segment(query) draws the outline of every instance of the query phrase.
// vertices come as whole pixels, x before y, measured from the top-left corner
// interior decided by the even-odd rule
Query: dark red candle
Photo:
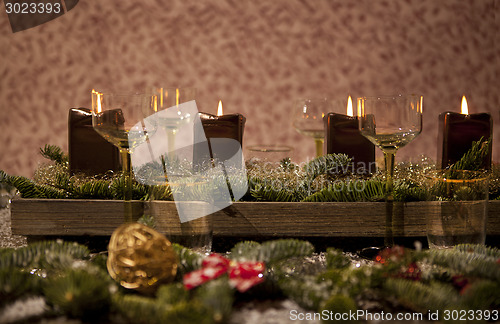
[[[341,114],[333,113],[329,113],[325,120],[326,132],[326,138],[327,154],[340,153],[346,154],[353,159],[353,166],[352,170],[356,173],[372,173],[376,171],[375,156],[375,146],[365,137],[359,132],[358,117],[353,117]],[[350,112],[352,115],[352,102]]]
[[[462,100],[462,113],[449,112],[445,112],[439,115],[438,152],[438,166],[444,169],[460,160],[472,147],[472,142],[477,141],[483,138],[491,141],[492,137],[492,132],[493,126],[491,117],[489,113],[468,114],[468,109],[465,95]],[[483,168],[487,169],[491,169],[492,150],[492,145],[490,145],[488,154],[483,163]]]
[[[209,154],[211,158],[218,158],[222,160],[227,160],[236,154],[238,147],[231,145],[227,146],[224,150],[217,150],[217,152],[213,152],[212,149],[211,140],[218,138],[224,138],[233,139],[239,143],[239,149],[243,148],[242,147],[244,127],[246,119],[242,114],[234,114],[222,115],[222,105],[219,103],[220,110],[219,115],[214,115],[206,113],[200,112],[199,115],[207,142],[209,147]],[[199,149],[195,149],[195,161],[200,161],[200,158],[207,158],[207,154],[202,154],[203,150],[200,145]],[[195,142],[199,143],[201,138],[203,140],[202,134],[196,131],[200,127],[195,127]]]
[[[90,110],[85,108],[73,108],[69,110],[68,131],[69,157],[69,166],[71,174],[80,173],[84,173],[91,176],[105,173],[110,170],[117,171],[121,170],[120,157],[119,152],[117,148],[106,140],[93,129],[92,124],[92,114]]]

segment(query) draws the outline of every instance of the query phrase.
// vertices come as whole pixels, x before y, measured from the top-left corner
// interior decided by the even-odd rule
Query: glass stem
[[[391,247],[394,245],[393,228],[393,221],[394,207],[393,203],[394,199],[394,191],[393,182],[394,170],[395,152],[384,152],[386,172],[386,227],[384,241],[384,245],[387,247]]]
[[[133,219],[132,214],[132,186],[131,165],[130,156],[127,149],[121,149],[120,152],[122,160],[122,166],[124,185],[124,193],[123,197],[124,203],[124,218],[125,222],[132,222]]]
[[[384,152],[385,163],[386,173],[386,201],[393,201],[393,193],[394,189],[393,185],[394,167],[395,156],[395,152]]]
[[[316,157],[322,156],[323,154],[323,149],[324,139],[322,138],[315,138],[316,152]]]

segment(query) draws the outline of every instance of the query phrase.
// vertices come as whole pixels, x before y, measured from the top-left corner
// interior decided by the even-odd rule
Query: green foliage
[[[349,267],[351,265],[351,261],[348,257],[343,254],[341,250],[334,248],[328,248],[326,252],[326,265],[328,269],[341,269]]]
[[[466,253],[471,253],[479,257],[488,258],[495,258],[500,259],[500,249],[493,247],[489,247],[484,245],[472,244],[461,244],[454,246],[454,248],[453,249],[459,252]]]
[[[158,288],[156,295],[159,303],[164,304],[173,304],[184,301],[188,301],[189,297],[189,292],[186,290],[181,282],[175,282],[169,284],[163,285]]]
[[[32,294],[39,294],[41,287],[41,278],[37,275],[29,272],[23,269],[7,267],[0,267],[0,308],[6,303],[20,297]]]
[[[55,145],[50,145],[46,144],[44,148],[40,148],[40,152],[42,156],[59,164],[67,163],[69,159],[67,155],[63,152],[61,148]]]
[[[228,277],[224,276],[206,283],[196,290],[196,297],[206,308],[211,310],[214,322],[220,322],[224,323],[228,321],[231,314],[234,300],[234,292],[229,284]]]
[[[313,159],[302,167],[295,164],[288,158],[271,167],[266,164],[251,164],[247,169],[248,183],[245,176],[218,177],[215,173],[211,174],[209,168],[207,176],[211,178],[210,183],[191,186],[170,186],[165,183],[165,169],[179,168],[188,176],[196,176],[192,169],[178,161],[165,161],[164,165],[157,162],[146,165],[135,175],[140,182],[133,181],[133,200],[173,200],[172,191],[177,191],[177,198],[183,200],[202,200],[210,202],[222,193],[226,192],[229,183],[231,187],[241,189],[248,186],[248,191],[245,199],[261,201],[292,202],[329,202],[384,201],[385,182],[379,173],[369,177],[355,174],[351,159],[346,154],[329,154]],[[42,166],[35,174],[34,181],[23,177],[10,176],[0,170],[0,182],[17,188],[23,198],[76,199],[122,199],[125,188],[124,179],[119,174],[110,178],[85,177],[81,175],[70,176],[66,156],[58,146],[46,145],[41,151],[42,155],[56,162],[56,165]],[[402,163],[395,177],[394,197],[395,201],[422,201],[428,199],[428,193],[421,183],[409,179],[415,176],[420,176],[418,168]],[[447,171],[451,176],[455,170],[480,170],[491,145],[491,140],[481,139],[474,143],[469,151]],[[493,166],[492,178],[490,182],[490,199],[500,198],[500,168]],[[157,179],[159,184],[155,186],[143,185],[145,179]]]
[[[330,288],[327,282],[317,282],[315,276],[301,276],[301,279],[294,278],[282,277],[279,281],[279,288],[283,291],[284,295],[293,300],[303,308],[316,311],[320,309],[325,300],[330,297]]]
[[[268,241],[261,244],[251,241],[246,241],[238,243],[234,246],[229,257],[233,260],[238,261],[262,261],[266,263],[271,263],[292,257],[305,256],[311,255],[314,251],[314,247],[310,242],[293,239],[277,239],[279,240]]]
[[[66,193],[62,190],[51,186],[45,185],[40,185],[25,177],[19,176],[13,176],[5,175],[3,181],[3,182],[16,188],[20,193],[23,198],[38,198],[61,199],[66,198]]]
[[[485,253],[478,248],[478,252],[470,251],[463,247],[457,247],[459,248],[448,250],[441,250],[437,249],[433,250],[429,250],[425,257],[427,262],[447,268],[454,273],[461,273],[465,275],[475,276],[485,278],[492,280],[500,281],[500,268],[498,265],[498,257],[490,255],[493,252],[484,251]]]
[[[155,299],[131,294],[124,295],[115,293],[112,297],[112,303],[113,309],[127,320],[128,322],[142,324],[162,324],[166,323],[173,324],[198,323],[205,324],[213,323],[213,317],[210,310],[200,302],[195,300],[191,302],[181,301],[171,305],[164,304]]]
[[[111,288],[114,283],[109,278],[102,275],[96,267],[91,271],[81,268],[79,269],[69,269],[61,275],[50,278],[44,286],[44,294],[49,305],[52,305],[55,309],[63,314],[76,318],[81,318],[85,320],[94,319],[98,318],[108,313],[111,300]]]
[[[304,171],[306,175],[305,180],[306,185],[310,186],[314,180],[319,176],[324,174],[336,177],[348,174],[351,166],[352,160],[345,154],[328,154],[323,156],[317,157],[308,163],[304,167]]]
[[[428,310],[443,310],[453,305],[457,304],[459,297],[458,293],[452,286],[437,282],[433,282],[430,284],[426,284],[421,282],[395,278],[388,278],[384,285],[385,292],[390,296],[392,295],[398,298],[399,301],[409,308],[415,311],[424,312]]]
[[[174,243],[173,242],[172,246],[174,250],[178,257],[179,263],[178,262],[177,277],[179,280],[183,275],[187,273],[200,268],[203,258],[203,256],[193,251],[178,244]]]
[[[495,309],[500,309],[500,282],[496,281],[488,280],[478,280],[472,282],[469,287],[466,288],[462,296],[463,300],[462,303],[470,309],[486,309],[490,308]],[[479,295],[482,298],[478,298]]]
[[[269,186],[260,183],[256,183],[250,190],[250,194],[258,201],[263,201],[286,202],[297,202],[301,200],[304,194],[301,190],[291,190],[288,188]]]
[[[337,294],[330,297],[323,305],[321,313],[323,314],[324,311],[327,311],[329,315],[329,319],[322,319],[322,322],[336,322],[335,318],[335,314],[343,314],[356,313],[357,309],[356,303],[353,299],[345,295]],[[350,318],[342,320],[342,322],[353,323],[358,323],[358,320],[351,320]]]
[[[15,250],[11,249],[4,250],[0,255],[0,268],[10,268],[14,267],[23,268],[38,268],[57,269],[69,267],[75,259],[87,259],[90,253],[87,247],[76,243],[59,241],[40,241]]]
[[[79,185],[74,187],[72,194],[72,197],[78,199],[111,199],[115,196],[111,188],[109,180],[99,179],[92,179],[87,182],[85,182]]]
[[[414,182],[410,180],[402,180],[397,179],[394,184],[394,200],[402,202],[423,201],[428,200],[429,192],[425,188]]]
[[[408,309],[421,312],[450,309],[497,309],[500,305],[499,250],[478,245],[460,245],[450,250],[429,250],[417,252],[400,248],[394,248],[381,254],[382,261],[378,263],[353,266],[351,260],[338,249],[328,248],[322,261],[311,262],[313,247],[309,242],[291,239],[282,239],[260,243],[247,241],[236,244],[229,255],[232,261],[262,261],[266,263],[265,281],[244,294],[258,299],[279,296],[292,299],[304,308],[318,312],[324,310],[332,314],[356,311],[356,301],[372,295],[381,300],[395,300]],[[160,286],[155,297],[145,297],[124,289],[117,290],[116,284],[107,274],[105,265],[106,257],[101,254],[90,258],[88,249],[78,244],[48,241],[34,244],[18,249],[0,249],[0,306],[25,296],[38,295],[45,297],[51,313],[79,318],[85,321],[109,320],[111,314],[126,322],[143,323],[228,323],[235,301],[242,296],[232,288],[226,275],[210,281],[187,292],[182,283],[182,275],[199,268],[204,257],[177,244],[173,245],[179,259],[179,274],[174,282]],[[413,271],[422,271],[422,276],[414,276]]]
[[[385,195],[385,183],[379,180],[361,180],[356,180],[337,181],[328,187],[309,196],[302,201],[307,202],[345,202],[368,201],[379,201],[384,199]]]
[[[453,178],[452,176],[454,170],[461,170],[478,171],[482,169],[485,159],[489,152],[491,144],[491,140],[481,137],[478,141],[474,141],[470,150],[458,161],[454,164],[449,167],[448,175]]]

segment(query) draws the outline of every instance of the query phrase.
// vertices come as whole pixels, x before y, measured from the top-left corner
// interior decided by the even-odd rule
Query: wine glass
[[[132,221],[132,207],[130,203],[132,199],[132,177],[131,170],[130,155],[136,147],[145,142],[154,130],[155,126],[145,118],[155,113],[155,104],[156,100],[155,96],[141,93],[101,92],[92,89],[92,124],[95,131],[108,141],[117,147],[121,154],[124,182],[125,220]]]
[[[193,107],[185,107],[184,104],[195,100],[196,92],[196,88],[180,88],[156,87],[151,90],[153,95],[157,96],[158,100],[157,108],[158,112],[156,119],[158,123],[158,127],[162,128],[167,133],[168,155],[167,159],[162,155],[163,164],[170,162],[174,159],[175,141],[177,133],[182,126],[194,122],[194,114]]]
[[[300,99],[295,102],[295,110],[293,118],[293,126],[301,134],[314,138],[316,149],[316,156],[318,157],[323,155],[323,150],[325,131],[324,118],[331,109],[328,99]]]
[[[394,193],[393,180],[395,155],[398,149],[405,146],[421,133],[422,125],[422,115],[423,97],[419,95],[396,95],[394,96],[386,96],[364,97],[358,98],[358,109],[359,129],[361,134],[381,149],[384,154],[386,175],[386,188],[387,216],[385,244],[389,246],[392,245],[392,203],[394,199]]]

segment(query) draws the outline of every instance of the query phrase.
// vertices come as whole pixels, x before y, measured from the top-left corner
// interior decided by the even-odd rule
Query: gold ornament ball
[[[108,271],[112,278],[121,284],[123,287],[145,292],[149,292],[153,290],[161,283],[167,283],[174,280],[177,270],[177,257],[169,240],[153,229],[138,223],[128,223],[122,225],[115,230],[112,235],[108,247],[108,256],[107,265]]]

